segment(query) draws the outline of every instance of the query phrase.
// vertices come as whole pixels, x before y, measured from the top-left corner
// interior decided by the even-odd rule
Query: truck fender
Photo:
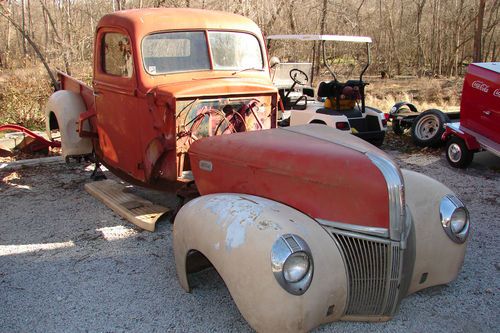
[[[55,129],[59,129],[61,138],[62,153],[63,157],[86,155],[92,153],[92,144],[91,139],[80,137],[77,131],[80,114],[86,111],[85,105],[81,96],[73,92],[65,90],[60,90],[52,94],[48,101],[45,109],[46,123],[46,131],[50,140],[52,137],[51,130]],[[87,123],[83,130],[89,130]]]
[[[440,204],[443,197],[447,195],[455,195],[451,190],[439,182],[429,177],[403,168],[402,173],[404,179],[406,203],[411,213],[414,229],[415,244],[414,253],[415,259],[408,292],[410,294],[427,287],[449,283],[457,277],[463,263],[466,249],[466,243],[456,243],[447,235],[441,223],[440,210]]]
[[[341,254],[336,244],[331,237],[315,220],[292,208],[264,198],[242,194],[211,194],[194,199],[182,207],[175,219],[173,235],[174,252],[177,272],[181,285],[186,291],[190,291],[187,271],[189,264],[188,254],[195,252],[202,254],[215,268],[224,281],[241,314],[254,329],[260,332],[273,332],[288,331],[292,332],[307,331],[323,323],[338,320],[345,310],[347,293],[347,275]],[[288,292],[282,287],[274,276],[271,261],[272,246],[285,234],[299,235],[308,245],[313,258],[313,277],[309,288],[301,295],[295,295]]]

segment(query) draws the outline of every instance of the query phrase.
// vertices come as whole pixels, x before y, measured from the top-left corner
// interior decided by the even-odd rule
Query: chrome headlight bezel
[[[442,226],[445,232],[451,240],[459,244],[463,243],[467,240],[470,229],[470,222],[469,213],[467,209],[463,203],[454,195],[448,194],[442,198],[440,205],[440,217]],[[463,226],[459,231],[455,231],[452,227],[453,222],[452,219],[455,214],[461,211],[465,213],[465,222]]]
[[[310,249],[306,242],[299,236],[292,234],[285,234],[278,238],[273,245],[271,252],[271,265],[273,273],[278,283],[288,292],[294,295],[301,295],[305,293],[309,287],[312,281],[314,269],[314,264],[312,254]],[[295,281],[287,280],[285,272],[285,268],[287,260],[301,256],[307,260],[307,269],[303,275]]]

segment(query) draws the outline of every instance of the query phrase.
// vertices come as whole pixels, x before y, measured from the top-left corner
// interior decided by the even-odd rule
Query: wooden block
[[[130,222],[145,230],[154,231],[157,220],[165,213],[171,209],[169,208],[155,204],[132,193],[127,193],[125,186],[113,180],[104,180],[85,184],[86,191],[95,197],[100,200],[115,212]]]

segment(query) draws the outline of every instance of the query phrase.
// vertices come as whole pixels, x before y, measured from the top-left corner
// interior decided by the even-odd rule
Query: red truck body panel
[[[227,13],[194,9],[162,8],[158,9],[129,10],[112,13],[103,17],[97,26],[94,48],[94,67],[93,88],[63,73],[59,73],[61,88],[81,95],[88,110],[80,115],[80,136],[92,137],[96,157],[114,173],[130,182],[163,190],[170,190],[182,185],[184,172],[190,169],[187,151],[191,142],[206,136],[223,134],[228,124],[228,120],[217,120],[215,116],[223,114],[222,109],[234,107],[241,113],[237,121],[243,120],[247,123],[236,131],[258,130],[275,127],[278,93],[271,82],[262,33],[254,22],[241,16]],[[142,43],[145,36],[156,33],[173,31],[191,31],[204,32],[206,39],[209,31],[243,32],[254,36],[262,52],[262,70],[252,71],[219,70],[210,69],[176,72],[154,75],[145,70],[142,55]],[[105,39],[106,34],[122,36],[120,50],[129,56],[125,73],[108,73],[104,70],[106,55],[112,46]],[[90,122],[90,130],[82,131],[86,122]]]
[[[460,117],[460,126],[483,136],[496,143],[500,143],[500,63],[487,63],[483,64],[473,64],[469,65],[467,74],[464,81],[461,104]]]
[[[303,133],[294,132],[294,128],[279,129],[249,132],[207,138],[195,142],[191,147],[189,152],[193,172],[199,192],[203,195],[214,193],[245,193],[267,198],[289,205],[313,217],[330,221],[370,227],[389,228],[389,217],[387,184],[382,174],[363,152]],[[361,140],[352,136],[353,140]]]

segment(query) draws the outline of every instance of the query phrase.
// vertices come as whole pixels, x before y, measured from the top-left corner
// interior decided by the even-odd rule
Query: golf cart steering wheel
[[[308,77],[306,73],[301,70],[297,69],[291,69],[289,73],[290,78],[292,79],[295,84],[304,85],[308,82]]]

